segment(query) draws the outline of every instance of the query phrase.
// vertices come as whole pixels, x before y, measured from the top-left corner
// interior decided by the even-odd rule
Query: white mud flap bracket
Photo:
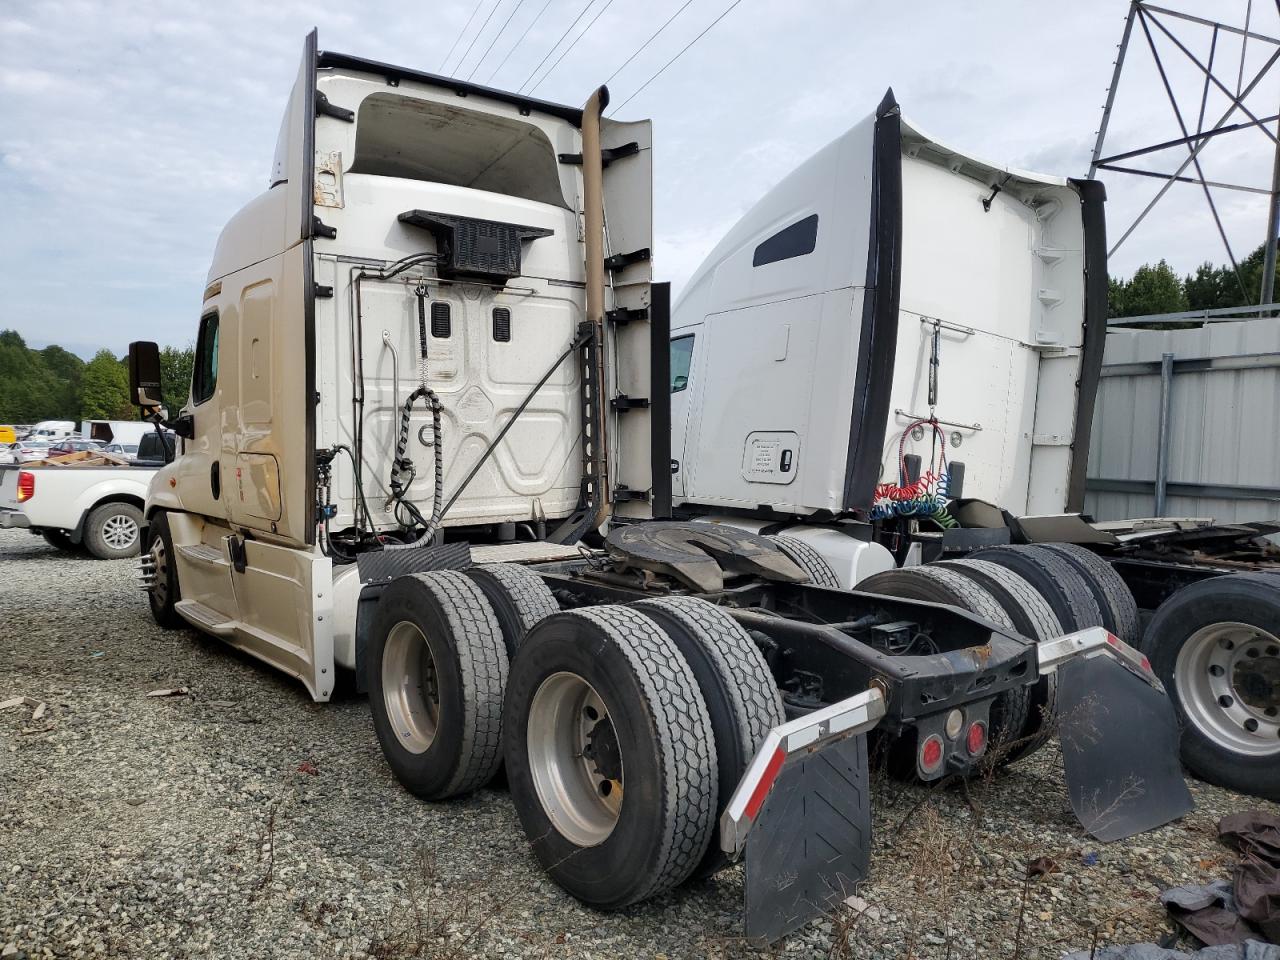
[[[813,918],[834,909],[868,873],[871,847],[871,824],[866,735],[885,713],[885,700],[875,688],[774,728],[767,736],[723,813],[720,826],[721,847],[733,859],[745,854],[745,934],[756,942],[774,942]]]
[[[1179,764],[1179,731],[1173,707],[1145,656],[1099,626],[1040,643],[1038,654],[1040,673],[1058,672],[1058,727],[1070,800],[1076,816],[1091,835],[1105,842],[1121,839],[1161,826],[1189,813],[1194,806]]]

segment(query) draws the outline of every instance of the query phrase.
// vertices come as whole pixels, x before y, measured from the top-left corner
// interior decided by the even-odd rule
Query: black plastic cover
[[[429,230],[436,239],[441,260],[438,266],[440,276],[446,278],[467,278],[504,283],[521,274],[521,243],[552,235],[551,229],[411,209],[399,215],[399,222]]]

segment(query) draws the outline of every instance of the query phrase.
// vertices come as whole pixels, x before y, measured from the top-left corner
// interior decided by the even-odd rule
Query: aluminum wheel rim
[[[1181,648],[1175,666],[1175,684],[1183,709],[1194,726],[1216,745],[1236,753],[1252,756],[1270,756],[1280,753],[1280,640],[1267,631],[1244,623],[1222,622],[1205,627],[1193,634]]]
[[[439,719],[439,697],[436,667],[428,644],[421,630],[412,622],[402,621],[394,626],[389,633],[382,660],[382,677],[383,697],[387,715],[402,747],[414,754],[424,753],[434,741]]]
[[[608,838],[618,822],[623,800],[623,764],[620,748],[616,748],[616,777],[611,777],[611,762],[602,758],[603,748],[611,735],[613,748],[617,747],[617,735],[606,704],[592,686],[579,675],[561,671],[545,679],[533,696],[528,715],[527,745],[532,779],[544,812],[562,835],[580,847],[596,846]]]
[[[131,547],[138,539],[139,530],[137,522],[129,516],[119,514],[110,517],[103,524],[101,530],[102,539],[113,549],[119,550]]]

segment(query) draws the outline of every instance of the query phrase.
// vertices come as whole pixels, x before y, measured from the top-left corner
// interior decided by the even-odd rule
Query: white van
[[[43,439],[53,441],[72,436],[76,431],[76,425],[74,421],[64,420],[51,420],[39,422],[33,426],[25,439]]]

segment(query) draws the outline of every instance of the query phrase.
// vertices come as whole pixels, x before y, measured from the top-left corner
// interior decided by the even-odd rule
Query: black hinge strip
[[[639,144],[633,141],[613,148],[605,148],[601,150],[602,166],[607,168],[613,161],[636,155],[640,152]],[[582,153],[563,153],[558,155],[559,162],[570,165],[582,165]]]
[[[638,321],[648,319],[648,312],[647,308],[617,308],[605,312],[605,319],[617,325],[623,325],[634,320]]]
[[[635,409],[647,409],[650,404],[649,398],[633,397],[624,394],[620,394],[611,400],[611,405],[613,409],[620,412],[624,412]]]
[[[611,271],[623,269],[633,264],[651,259],[651,248],[642,248],[633,252],[616,254],[605,259],[604,264],[605,268]]]
[[[326,225],[318,216],[313,215],[313,235],[319,237],[333,239],[337,238],[337,228]]]
[[[316,116],[328,116],[346,122],[355,122],[355,111],[341,107],[330,102],[325,94],[317,89],[315,96]]]
[[[322,299],[329,299],[333,297],[333,287],[316,283],[313,284],[314,290],[314,297]]]

